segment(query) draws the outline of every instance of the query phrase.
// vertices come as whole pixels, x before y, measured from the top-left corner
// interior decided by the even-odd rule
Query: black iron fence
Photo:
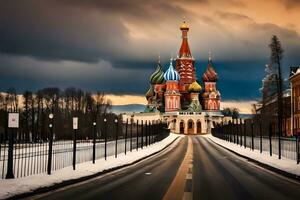
[[[267,123],[259,122],[255,122],[250,120],[246,121],[238,120],[234,120],[232,123],[231,121],[226,124],[216,124],[212,130],[212,135],[226,141],[234,143],[242,147],[247,148],[259,150],[261,154],[264,151],[269,152],[269,156],[277,155],[280,160],[282,155],[283,157],[294,160],[299,164],[300,160],[300,138],[298,135],[290,137],[283,137],[282,134],[278,134],[278,132],[274,132],[276,124]]]
[[[169,131],[166,124],[159,121],[149,121],[123,122],[119,119],[107,118],[102,118],[101,122],[91,121],[89,130],[91,133],[87,135],[85,129],[85,135],[81,134],[81,129],[78,129],[66,132],[64,129],[55,129],[55,121],[49,121],[49,127],[47,131],[47,137],[39,137],[39,133],[33,136],[31,133],[24,133],[21,128],[17,129],[8,129],[7,133],[0,133],[0,176],[2,179],[7,178],[16,178],[28,176],[35,174],[46,173],[51,174],[52,171],[73,165],[73,169],[76,170],[76,164],[91,161],[94,163],[98,159],[103,158],[106,160],[108,156],[114,156],[117,158],[119,154],[139,150],[149,146],[158,141],[163,139],[169,135]]]

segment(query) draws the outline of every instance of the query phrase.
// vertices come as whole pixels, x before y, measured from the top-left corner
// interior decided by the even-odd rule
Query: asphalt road
[[[107,200],[122,199],[138,200],[149,199],[153,200],[160,199],[234,199],[281,199],[300,199],[300,183],[269,171],[249,162],[245,159],[239,157],[215,144],[208,139],[198,136],[191,136],[189,137],[184,137],[173,149],[169,149],[155,156],[127,168],[101,176],[85,182],[63,188],[44,194],[32,197],[29,199],[47,199],[51,200],[66,199],[103,199]],[[176,195],[172,191],[179,191]],[[184,196],[178,195],[179,194],[184,194]]]

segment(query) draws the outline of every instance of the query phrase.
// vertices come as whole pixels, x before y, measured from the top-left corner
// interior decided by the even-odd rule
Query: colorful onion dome
[[[161,84],[165,82],[164,75],[164,71],[163,73],[162,67],[160,63],[160,61],[158,61],[158,64],[156,69],[150,77],[150,83],[153,84]]]
[[[208,65],[207,69],[204,73],[202,77],[203,82],[216,82],[218,80],[218,76],[215,70],[214,70],[211,57],[209,57]]]
[[[198,93],[202,90],[202,86],[201,88],[200,84],[197,83],[197,81],[194,81],[193,83],[189,85],[188,91],[191,92]]]
[[[179,81],[180,79],[180,77],[178,73],[174,68],[172,64],[172,59],[171,59],[169,68],[168,69],[165,73],[164,75],[164,79],[167,81]]]
[[[146,98],[147,100],[152,97],[154,96],[154,89],[152,85],[150,83],[150,86],[147,92],[146,93]]]

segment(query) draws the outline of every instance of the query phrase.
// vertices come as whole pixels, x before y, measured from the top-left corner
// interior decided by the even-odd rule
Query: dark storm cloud
[[[93,14],[85,10],[70,8],[54,2],[55,1],[9,1],[1,4],[0,9],[0,30],[1,34],[0,41],[0,51],[4,53],[33,56],[38,58],[49,59],[82,60],[80,61],[94,62],[98,60],[100,56],[105,57],[113,56],[112,47],[116,47],[120,42],[127,46],[127,31],[123,24],[118,20],[110,16]]]
[[[164,69],[168,68],[168,60],[171,54],[175,56],[179,48],[181,35],[179,28],[182,19],[185,15],[190,26],[189,39],[191,49],[196,61],[199,80],[206,67],[207,52],[211,50],[216,57],[216,68],[220,76],[220,81],[218,85],[224,99],[254,98],[259,96],[258,89],[261,83],[261,79],[264,75],[264,66],[268,61],[269,53],[268,44],[272,35],[277,34],[282,42],[285,51],[284,70],[288,71],[289,65],[298,65],[300,61],[297,54],[300,50],[300,39],[297,31],[297,22],[293,21],[296,27],[287,27],[280,23],[259,20],[249,13],[237,12],[247,8],[246,1],[242,2],[237,0],[168,0],[157,0],[153,1],[145,0],[47,0],[41,1],[31,0],[0,1],[0,90],[4,90],[12,85],[21,91],[27,89],[34,90],[49,86],[57,86],[61,87],[74,86],[89,90],[100,90],[111,93],[132,93],[143,94],[148,88],[148,77],[154,70],[158,53],[161,54]],[[286,1],[291,5],[297,1]]]
[[[182,16],[186,13],[183,9],[166,1],[110,1],[106,0],[94,1],[35,1],[31,0],[17,1],[1,2],[0,11],[0,51],[4,53],[20,55],[27,55],[42,59],[75,60],[89,62],[95,62],[99,59],[122,60],[126,60],[126,47],[129,48],[133,45],[129,41],[129,31],[125,25],[129,17],[133,21],[153,23],[164,17],[175,17],[180,12]]]

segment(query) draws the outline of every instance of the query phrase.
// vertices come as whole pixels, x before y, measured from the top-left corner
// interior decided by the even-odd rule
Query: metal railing
[[[252,123],[248,124],[244,123],[243,124],[241,120],[236,123],[229,122],[228,124],[217,124],[212,130],[212,135],[220,139],[237,144],[238,145],[245,148],[255,149],[260,151],[260,153],[265,152],[269,152],[269,155],[272,156],[277,155],[280,160],[281,156],[289,159],[294,160],[299,164],[300,160],[300,136],[287,137],[279,136],[277,134],[272,133],[272,127],[270,123],[268,126],[268,133],[263,132],[262,125],[261,123],[257,124]]]
[[[71,133],[72,139],[55,139],[60,134],[53,132],[54,123],[48,130],[49,133],[47,139],[42,139],[30,140],[31,136],[23,133],[18,129],[10,130],[7,135],[0,134],[0,178],[16,178],[28,176],[35,174],[46,173],[50,174],[55,170],[74,165],[72,169],[76,170],[76,164],[91,161],[95,163],[97,159],[104,158],[105,160],[109,156],[114,156],[117,158],[119,154],[133,151],[137,151],[165,138],[170,134],[166,124],[159,121],[137,121],[136,123],[120,122],[113,123],[108,120],[102,124],[103,126],[100,131],[94,127],[97,125],[91,122],[91,129],[93,132],[90,137],[82,137],[79,130]],[[107,125],[109,122],[114,125],[108,128]],[[113,135],[113,137],[108,137],[108,135]],[[110,132],[115,134],[106,134]]]

